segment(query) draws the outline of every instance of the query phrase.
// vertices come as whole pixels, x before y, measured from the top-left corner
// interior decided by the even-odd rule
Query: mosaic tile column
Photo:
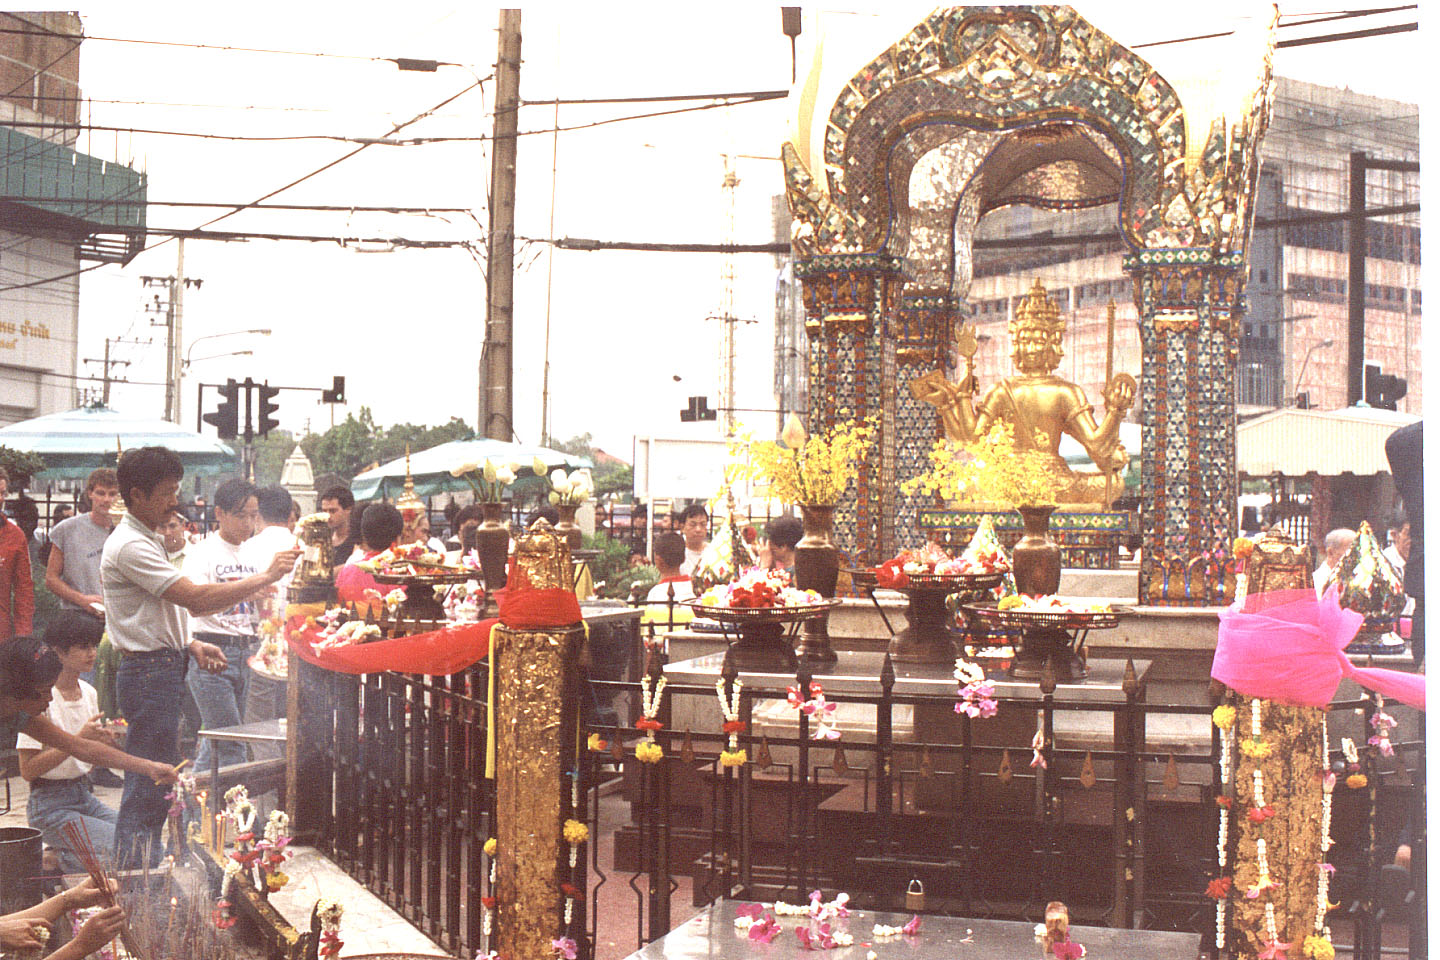
[[[877,417],[878,433],[875,446],[855,482],[836,507],[834,541],[851,563],[878,563],[892,554],[895,547],[897,378],[896,349],[887,320],[897,312],[901,282],[899,261],[886,255],[850,254],[819,256],[796,263],[804,294],[810,370],[808,428],[812,433],[851,418]]]
[[[1147,250],[1123,259],[1135,282],[1141,334],[1142,362],[1139,403],[1142,434],[1141,511],[1142,554],[1138,600],[1143,604],[1206,606],[1229,603],[1233,589],[1230,549],[1236,529],[1235,379],[1238,323],[1242,310],[1240,286],[1243,263],[1239,253],[1216,257],[1204,249]]]
[[[934,498],[928,495],[908,496],[898,491],[898,484],[927,471],[929,467],[929,453],[937,439],[944,436],[934,406],[915,399],[908,388],[913,379],[938,368],[945,370],[947,377],[953,373],[954,316],[948,296],[924,295],[905,295],[892,330],[895,334],[897,381],[893,388],[896,401],[896,498],[895,535],[897,548],[918,547],[925,541],[919,522],[919,509],[934,506]]]

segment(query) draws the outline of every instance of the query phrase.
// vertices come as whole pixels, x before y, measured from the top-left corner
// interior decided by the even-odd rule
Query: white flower
[[[496,481],[502,485],[508,485],[514,482],[516,478],[516,474],[510,465],[502,465],[496,469]]]
[[[497,466],[493,460],[487,460],[483,467],[483,476],[486,482],[495,483],[497,476]]]
[[[798,450],[804,443],[806,439],[806,433],[800,420],[796,414],[791,413],[787,419],[781,434],[780,440],[785,443],[786,447],[792,450]]]
[[[451,469],[450,473],[454,477],[459,478],[468,473],[478,470],[478,464],[473,461],[462,463]]]
[[[531,467],[533,474],[538,477],[544,477],[549,472],[544,460],[537,456],[533,459]]]

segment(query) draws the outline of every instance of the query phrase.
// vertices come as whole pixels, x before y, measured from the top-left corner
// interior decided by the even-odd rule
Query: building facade
[[[146,176],[122,164],[76,152],[81,105],[78,52],[84,35],[79,17],[72,13],[0,14],[0,168],[0,426],[77,406],[80,358],[78,349],[79,271],[93,262],[128,263],[144,246]]]

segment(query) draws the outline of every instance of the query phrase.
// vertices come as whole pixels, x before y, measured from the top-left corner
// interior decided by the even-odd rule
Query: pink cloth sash
[[[1319,602],[1310,590],[1276,591],[1251,597],[1221,612],[1217,646],[1210,676],[1242,694],[1299,706],[1324,707],[1332,700],[1342,678],[1350,677],[1366,688],[1423,710],[1425,706],[1425,676],[1353,665],[1343,651],[1363,623],[1362,614],[1339,607],[1337,590],[1332,587]]]

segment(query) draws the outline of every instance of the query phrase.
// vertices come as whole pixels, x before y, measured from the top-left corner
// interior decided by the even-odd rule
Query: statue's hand
[[[1137,390],[1137,384],[1133,377],[1128,374],[1121,373],[1116,375],[1107,386],[1103,395],[1107,410],[1128,411],[1133,404]]]
[[[1130,461],[1130,456],[1126,450],[1122,445],[1117,444],[1110,455],[1110,472],[1118,476],[1122,476],[1127,471]]]
[[[915,399],[943,409],[953,404],[957,397],[956,387],[948,382],[940,371],[936,370],[914,379],[910,383],[910,391]]]

